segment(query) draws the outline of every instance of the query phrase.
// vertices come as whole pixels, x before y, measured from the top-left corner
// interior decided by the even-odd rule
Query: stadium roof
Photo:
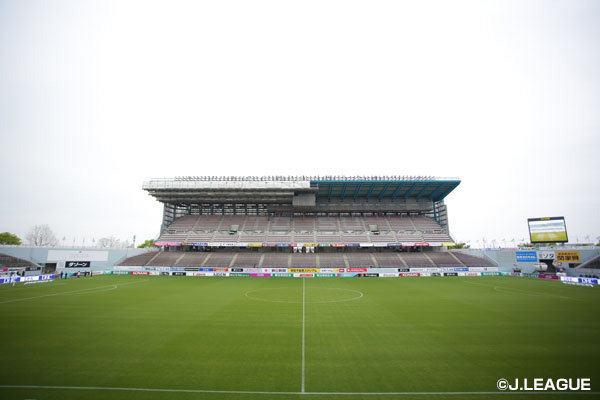
[[[351,199],[355,200],[359,199],[374,200],[392,199],[390,200],[413,198],[419,199],[423,198],[427,198],[433,201],[441,201],[460,184],[460,180],[441,180],[436,178],[421,180],[416,179],[398,180],[330,180],[310,181],[317,184],[318,189],[316,193],[317,199],[328,199],[337,198],[342,200]]]
[[[396,200],[412,198],[421,199],[428,199],[435,202],[443,200],[449,194],[462,182],[456,178],[439,178],[428,176],[260,176],[247,176],[243,177],[229,176],[186,176],[166,179],[153,179],[143,183],[143,188],[160,201],[164,201],[177,191],[179,195],[187,193],[187,197],[193,193],[199,195],[209,193],[213,196],[220,192],[252,192],[257,196],[260,192],[273,194],[277,192],[281,195],[289,195],[295,193],[315,193],[317,200],[381,200]]]

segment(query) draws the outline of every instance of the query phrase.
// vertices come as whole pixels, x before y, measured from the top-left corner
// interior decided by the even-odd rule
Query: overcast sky
[[[528,238],[527,217],[565,216],[571,242],[595,240],[600,234],[600,23],[600,1],[376,1],[284,1],[50,1],[0,1],[0,232],[9,231],[23,238],[34,224],[48,224],[67,245],[112,235],[123,240],[157,238],[163,207],[140,188],[145,179],[183,175],[269,175],[273,174],[424,175],[461,178],[462,184],[447,197],[451,232],[458,241],[505,240]]]

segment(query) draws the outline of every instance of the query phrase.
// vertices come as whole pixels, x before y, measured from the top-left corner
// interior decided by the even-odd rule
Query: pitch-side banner
[[[287,268],[261,268],[260,271],[262,273],[286,273],[288,272]],[[239,272],[243,272],[241,271],[236,271]]]
[[[561,276],[560,279],[563,282],[576,283],[591,284],[598,285],[600,282],[600,280],[596,278],[575,277],[564,276]]]
[[[440,272],[440,268],[410,268],[409,271],[412,272]]]

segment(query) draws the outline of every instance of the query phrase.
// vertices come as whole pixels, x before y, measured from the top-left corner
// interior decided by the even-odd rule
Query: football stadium
[[[570,246],[563,217],[530,218],[531,247],[466,249],[459,247],[450,230],[451,213],[444,200],[460,187],[460,179],[425,176],[186,176],[145,181],[141,186],[163,209],[153,249],[42,248],[0,247],[0,314],[4,347],[0,354],[0,399],[14,399],[468,399],[600,398],[599,291],[600,253],[598,247]]]

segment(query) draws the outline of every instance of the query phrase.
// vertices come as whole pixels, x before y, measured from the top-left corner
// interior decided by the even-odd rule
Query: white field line
[[[306,301],[305,304],[323,304],[338,303],[352,301],[357,300],[364,297],[364,293],[356,290],[343,288],[319,287],[310,289],[314,292],[314,290],[336,290],[352,292],[359,294],[354,297],[345,299],[335,300],[313,301]],[[244,296],[253,300],[274,303],[301,304],[302,301],[274,300],[257,297],[250,295],[253,293],[270,290],[277,290],[291,288],[293,287],[278,287],[276,288],[263,288],[251,290],[246,292]]]
[[[23,298],[8,300],[4,301],[0,301],[0,304],[9,303],[28,300],[49,297],[62,295],[76,293],[81,292],[85,292],[100,289],[109,288],[105,291],[117,289],[120,286],[132,284],[141,283],[149,280],[143,280],[141,281],[124,283],[122,284],[118,284],[101,286],[90,288],[76,290],[64,292],[50,294],[38,296]],[[103,291],[102,289],[98,291]]]
[[[176,389],[146,388],[97,387],[63,386],[11,385],[0,385],[0,389],[41,389],[64,390],[89,390],[122,391],[159,392],[180,393],[204,393],[227,394],[274,395],[300,395],[363,396],[416,396],[447,395],[531,395],[537,396],[550,395],[600,395],[600,392],[574,391],[565,392],[555,391],[489,391],[439,392],[299,392],[265,391],[223,390]]]
[[[305,394],[305,278],[302,278],[303,287],[302,300],[302,377],[301,392]]]
[[[0,286],[0,294],[4,292],[5,293],[9,293],[17,291],[27,290],[31,290],[33,288],[39,288],[40,286],[33,285],[29,285],[25,286],[24,283],[18,282],[21,286],[17,286],[13,287],[12,284],[4,284],[7,286]],[[57,283],[56,284],[56,280],[49,280],[46,282],[52,283],[51,287],[62,285],[66,285],[68,284],[63,282]],[[35,282],[45,282],[43,281],[32,281]]]

